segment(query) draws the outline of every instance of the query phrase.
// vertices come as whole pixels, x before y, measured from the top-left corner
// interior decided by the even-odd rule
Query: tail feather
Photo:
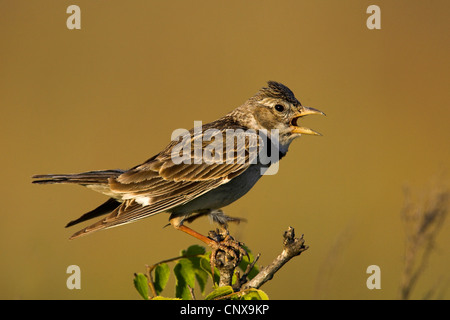
[[[56,174],[34,175],[32,178],[34,179],[33,184],[43,184],[66,183],[82,185],[91,189],[109,196],[110,198],[105,202],[96,208],[86,213],[77,219],[69,222],[66,226],[66,228],[96,217],[112,212],[116,212],[121,206],[120,198],[114,192],[110,190],[109,183],[109,178],[116,178],[124,172],[123,170],[103,170],[101,171],[92,171],[76,174]],[[103,223],[97,223],[94,228],[91,226],[75,234],[72,238],[74,238],[80,235],[106,227]]]
[[[66,228],[77,224],[82,222],[108,213],[116,209],[121,203],[118,201],[112,198],[110,198],[104,203],[98,207],[93,210],[86,213],[79,218],[75,220],[69,222],[66,226]]]
[[[101,171],[93,171],[76,174],[55,174],[35,175],[31,178],[36,179],[31,183],[38,184],[42,184],[65,183],[71,183],[84,185],[101,184],[107,184],[109,178],[118,176],[124,172],[123,170],[103,170]]]

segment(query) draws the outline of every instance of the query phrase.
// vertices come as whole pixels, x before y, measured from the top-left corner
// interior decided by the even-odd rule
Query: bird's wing
[[[124,199],[131,198],[148,197],[151,204],[163,199],[175,197],[181,195],[189,200],[199,195],[198,189],[210,188],[211,184],[216,185],[226,183],[246,170],[252,163],[256,163],[255,159],[261,140],[256,132],[217,130],[213,137],[206,139],[206,135],[195,135],[187,137],[181,137],[178,141],[174,141],[163,151],[158,155],[139,165],[110,180],[111,191],[123,194]]]
[[[118,176],[109,180],[111,191],[122,196],[125,202],[104,219],[74,234],[72,238],[101,229],[107,228],[135,221],[170,209],[184,204],[219,186],[224,184],[243,173],[255,160],[258,148],[262,141],[256,133],[242,130],[227,134],[226,130],[218,131],[215,136],[208,141],[201,139],[201,148],[195,149],[194,144],[201,138],[198,134],[183,139],[185,144],[191,146],[185,154],[184,162],[178,163],[174,159],[173,151],[182,154],[181,144],[182,138],[178,141],[174,141],[158,155]],[[207,155],[216,156],[214,161]],[[220,149],[225,151],[220,153]],[[202,155],[204,159],[199,159]]]

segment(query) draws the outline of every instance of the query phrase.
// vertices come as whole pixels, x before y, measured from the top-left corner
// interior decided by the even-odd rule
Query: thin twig
[[[405,203],[401,215],[403,221],[405,226],[406,236],[406,244],[404,262],[404,268],[400,288],[400,299],[409,299],[410,295],[418,280],[426,268],[431,254],[435,245],[435,239],[441,228],[449,210],[450,193],[444,188],[435,187],[427,198],[421,202],[414,203],[411,199],[411,193],[405,188]],[[428,298],[432,295],[433,289],[425,296]]]
[[[247,283],[243,285],[241,289],[256,288],[256,289],[260,288],[263,284],[272,279],[275,273],[290,260],[294,257],[300,255],[304,251],[308,249],[308,246],[305,246],[304,243],[303,235],[299,238],[295,238],[294,228],[290,227],[283,235],[284,239],[283,244],[284,244],[284,248],[281,254],[277,256],[271,264],[265,267],[251,280]]]
[[[153,268],[152,268],[147,265],[146,264],[146,268],[147,272],[146,273],[148,285],[152,293],[151,299],[152,298],[158,295],[157,294],[155,287],[153,278],[151,273],[152,269],[153,271],[154,265]]]
[[[235,291],[239,291],[243,284],[244,284],[248,281],[247,277],[254,267],[256,263],[259,259],[261,255],[259,252],[251,263],[247,265],[247,267],[242,276],[243,277],[240,276],[239,271],[235,271],[236,275],[236,281],[234,285],[233,286],[233,290]]]
[[[192,300],[196,300],[195,294],[194,293],[194,289],[190,286],[188,284],[188,287],[190,294]]]

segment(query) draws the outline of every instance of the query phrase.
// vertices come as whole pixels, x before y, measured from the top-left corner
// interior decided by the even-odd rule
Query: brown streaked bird
[[[186,156],[183,162],[175,161],[174,155],[179,155],[175,149],[180,147],[180,139],[171,141],[166,148],[143,163],[128,170],[111,170],[91,171],[78,174],[57,174],[35,175],[33,183],[39,184],[60,183],[78,184],[111,197],[103,204],[75,220],[68,223],[66,227],[103,215],[109,214],[99,221],[82,229],[71,236],[72,239],[97,231],[133,222],[163,212],[170,213],[169,221],[174,228],[185,232],[210,245],[218,244],[214,240],[198,233],[183,224],[190,222],[201,216],[207,215],[220,224],[225,225],[230,221],[239,221],[238,218],[227,217],[221,210],[247,193],[272,163],[263,163],[259,154],[250,162],[252,141],[262,150],[264,145],[269,153],[278,152],[279,160],[286,154],[292,141],[303,134],[316,135],[320,134],[299,124],[301,117],[312,114],[325,114],[318,110],[301,105],[289,88],[279,82],[269,81],[267,87],[262,88],[242,105],[216,121],[203,125],[199,131],[191,129],[187,141],[189,146],[195,145],[196,141],[200,141],[201,153],[196,152],[194,147]],[[232,138],[232,152],[217,153],[217,148],[211,153],[213,157],[218,155],[220,161],[199,161],[198,157],[211,148],[211,136],[205,137],[209,129],[214,129],[215,137],[225,151],[225,144],[231,139],[225,134],[231,130],[239,135]],[[243,146],[234,142],[242,133],[245,137]],[[278,134],[277,143],[272,135],[274,128]],[[265,143],[258,135],[266,131]],[[233,161],[225,161],[225,154],[232,157]],[[239,152],[238,148],[244,148],[246,152]]]

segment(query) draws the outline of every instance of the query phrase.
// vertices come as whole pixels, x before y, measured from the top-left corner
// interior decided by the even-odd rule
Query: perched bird
[[[260,178],[268,167],[286,154],[291,141],[303,134],[321,135],[311,129],[300,126],[301,117],[312,114],[325,114],[318,110],[301,105],[289,88],[279,82],[269,81],[267,87],[263,88],[239,107],[217,120],[202,126],[199,130],[191,129],[187,134],[171,141],[166,148],[143,163],[128,170],[111,170],[93,171],[76,174],[59,174],[35,175],[33,183],[39,184],[60,183],[78,184],[107,195],[109,199],[97,208],[68,223],[66,227],[109,213],[106,217],[72,235],[72,239],[97,231],[136,221],[163,212],[170,213],[169,222],[174,228],[185,232],[210,245],[214,244],[214,240],[199,233],[184,225],[184,222],[190,222],[201,216],[208,215],[222,225],[239,219],[226,216],[221,210],[247,193]],[[274,161],[262,161],[261,150],[265,150],[269,155],[278,154]],[[210,159],[202,158],[209,153]],[[234,133],[230,139],[229,132]]]

